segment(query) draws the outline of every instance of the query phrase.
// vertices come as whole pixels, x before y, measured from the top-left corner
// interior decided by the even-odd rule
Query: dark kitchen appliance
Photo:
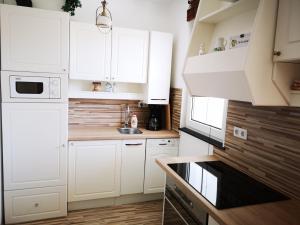
[[[161,129],[162,129],[163,113],[163,106],[159,105],[149,105],[150,111],[150,115],[146,128],[149,130],[153,131],[157,131]]]
[[[163,221],[163,225],[207,225],[208,221],[208,214],[201,208],[193,203],[176,185],[168,176],[167,178],[167,182],[165,191]]]
[[[204,197],[213,205],[218,209],[222,209],[245,206],[248,205],[264,203],[289,199],[289,198],[258,181],[220,161],[210,161],[206,162],[195,162],[175,164],[169,164],[170,169],[171,168],[186,182]]]

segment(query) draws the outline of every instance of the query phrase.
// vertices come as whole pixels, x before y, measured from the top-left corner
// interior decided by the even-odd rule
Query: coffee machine
[[[163,128],[162,124],[163,124],[164,117],[163,112],[164,106],[160,105],[149,105],[150,113],[150,114],[146,128],[147,129],[153,131],[157,131],[162,129]]]

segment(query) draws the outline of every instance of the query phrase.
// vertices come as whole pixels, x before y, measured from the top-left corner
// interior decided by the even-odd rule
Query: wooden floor
[[[94,209],[69,212],[67,217],[63,218],[53,219],[27,223],[23,223],[22,225],[107,225],[105,224],[114,225],[161,225],[162,207],[162,201],[152,201],[148,202],[133,204],[108,207]]]

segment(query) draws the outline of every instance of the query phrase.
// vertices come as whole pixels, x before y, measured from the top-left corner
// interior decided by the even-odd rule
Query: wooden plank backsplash
[[[182,93],[182,89],[175,88],[171,88],[170,93],[170,99],[171,117],[172,129],[176,131],[178,131],[180,126],[181,111]]]
[[[149,108],[138,108],[138,101],[126,100],[112,100],[74,99],[69,99],[69,125],[89,126],[110,127],[119,127],[123,125],[124,121],[124,110],[126,105],[128,104],[132,113],[137,115],[139,123],[139,127],[145,127],[146,122],[149,117]]]
[[[215,149],[215,154],[227,163],[247,173],[251,176],[285,193],[291,197],[300,199],[300,108],[284,107],[254,107],[249,103],[230,101],[228,111],[227,120],[226,137],[225,144],[226,150],[221,150]],[[233,126],[247,129],[248,133],[248,140],[246,141],[240,139],[233,136]]]

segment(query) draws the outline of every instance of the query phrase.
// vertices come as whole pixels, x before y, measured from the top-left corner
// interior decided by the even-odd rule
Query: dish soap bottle
[[[131,120],[131,127],[133,128],[137,128],[138,126],[138,120],[136,115],[132,115]]]

